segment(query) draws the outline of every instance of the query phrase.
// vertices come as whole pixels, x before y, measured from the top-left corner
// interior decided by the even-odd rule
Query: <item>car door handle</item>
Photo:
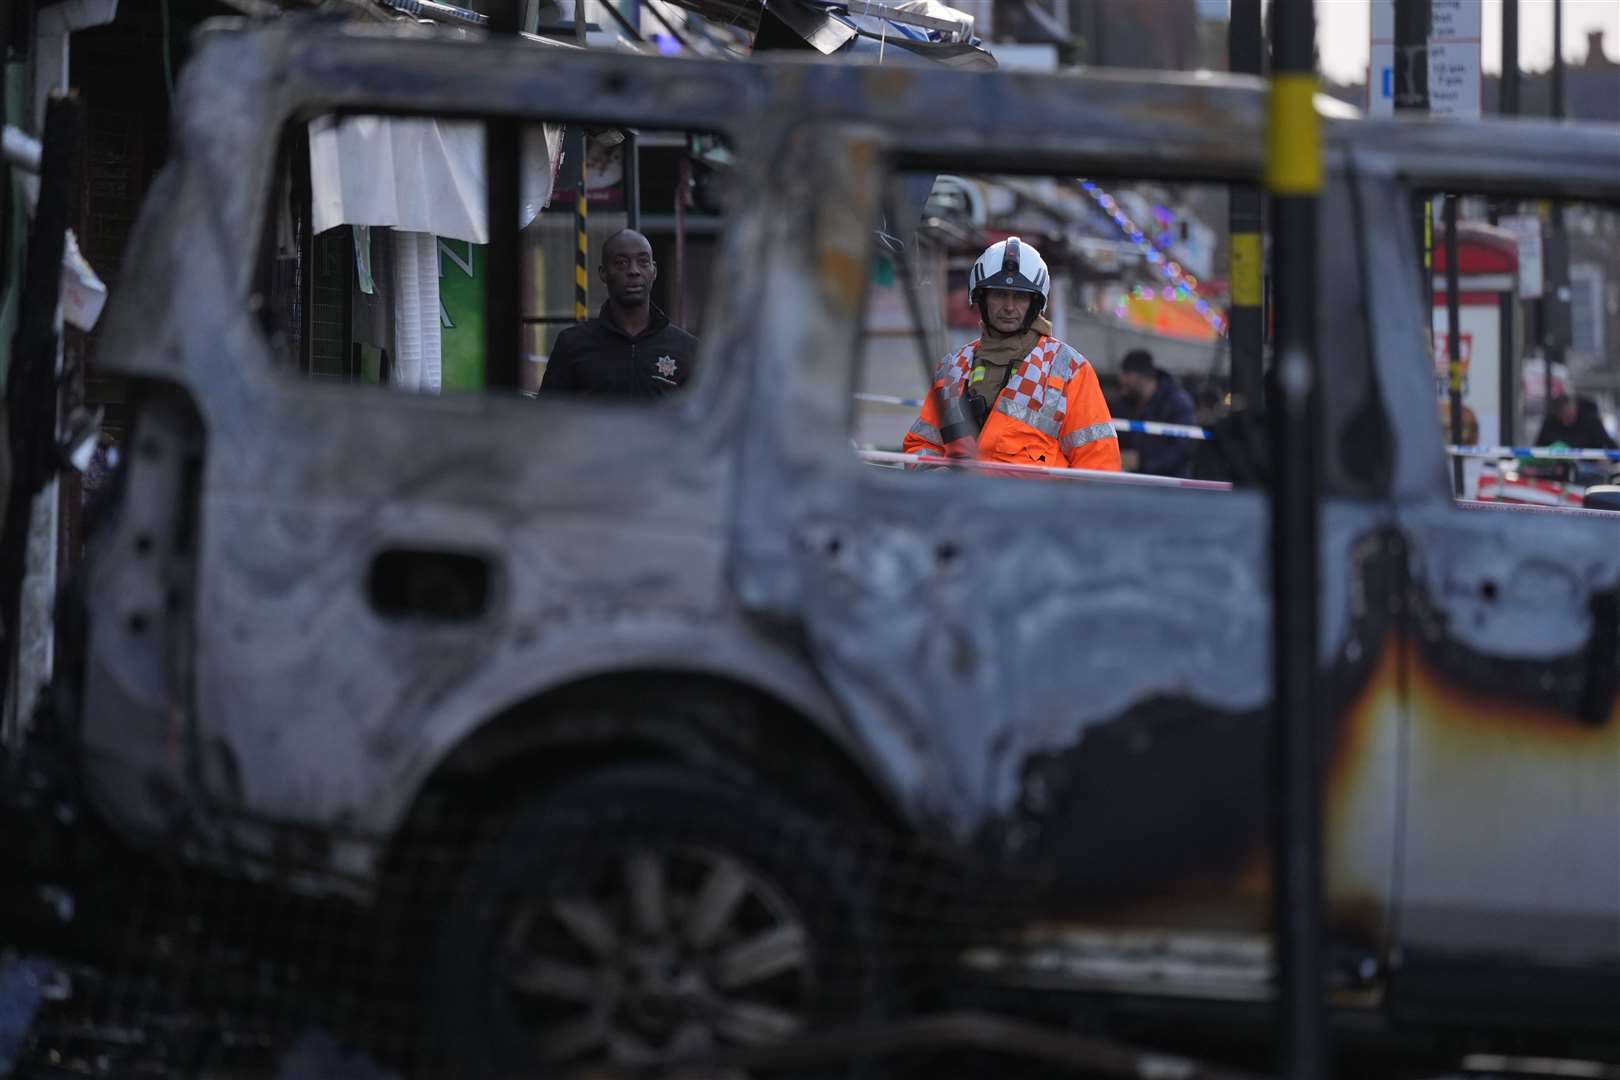
[[[386,618],[419,618],[437,622],[470,622],[482,617],[490,605],[493,570],[490,560],[478,554],[421,548],[391,548],[380,552],[372,559],[368,575],[367,594],[372,609]]]

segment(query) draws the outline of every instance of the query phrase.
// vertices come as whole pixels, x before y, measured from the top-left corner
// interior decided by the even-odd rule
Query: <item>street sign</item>
[[[1370,34],[1369,69],[1366,84],[1366,112],[1372,116],[1392,116],[1394,111],[1394,0],[1372,0],[1370,7]]]
[[[1432,23],[1429,44],[1429,86],[1431,115],[1477,120],[1482,112],[1481,53],[1483,6],[1478,0],[1431,0]]]
[[[1428,44],[1430,112],[1433,116],[1477,118],[1481,115],[1481,46],[1483,22],[1481,0],[1431,0],[1431,32]],[[1388,116],[1394,113],[1395,0],[1371,0],[1369,66],[1366,88],[1366,112],[1372,116]]]

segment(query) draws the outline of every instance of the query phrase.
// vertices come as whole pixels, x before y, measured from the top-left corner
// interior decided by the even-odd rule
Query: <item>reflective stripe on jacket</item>
[[[1118,471],[1121,467],[1119,444],[1095,373],[1088,361],[1058,339],[1043,336],[1011,373],[977,439],[977,456],[983,460]],[[977,345],[977,339],[943,362],[936,371],[933,386],[901,448],[907,453],[944,453],[949,443],[956,449],[973,435],[971,415],[963,398]]]

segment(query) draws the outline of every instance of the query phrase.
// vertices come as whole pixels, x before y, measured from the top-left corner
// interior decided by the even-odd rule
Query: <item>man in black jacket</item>
[[[1134,419],[1182,425],[1196,425],[1196,416],[1192,399],[1171,374],[1156,368],[1150,353],[1139,348],[1126,354],[1122,361],[1121,386],[1136,404]],[[1127,460],[1126,467],[1140,473],[1179,477],[1187,476],[1196,447],[1191,439],[1131,433],[1121,439],[1123,451],[1134,451],[1135,466]]]
[[[1553,398],[1552,407],[1539,432],[1535,445],[1547,447],[1557,442],[1576,449],[1616,449],[1616,442],[1607,434],[1595,403],[1587,398],[1573,399],[1565,394]]]
[[[579,395],[639,399],[656,398],[686,383],[698,339],[672,323],[651,301],[651,289],[658,273],[649,241],[641,233],[626,228],[604,242],[598,274],[610,294],[597,317],[563,330],[552,347],[540,394],[574,393]]]

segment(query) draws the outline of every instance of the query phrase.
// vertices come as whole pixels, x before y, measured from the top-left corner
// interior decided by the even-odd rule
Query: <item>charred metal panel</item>
[[[1116,718],[1093,725],[1069,749],[1027,757],[1018,810],[985,839],[993,841],[1008,833],[1022,836],[1020,861],[1053,867],[1066,917],[1149,925],[1186,925],[1190,916],[1225,929],[1264,930],[1268,922],[1269,830],[1268,714],[1263,710],[1224,711],[1185,696],[1160,696],[1132,705]],[[1386,598],[1401,580],[1404,551],[1397,534],[1387,531],[1361,536],[1343,555],[1351,564],[1349,628],[1329,669],[1323,726],[1327,876],[1331,919],[1340,940],[1355,940],[1371,953],[1382,949],[1392,880],[1399,765],[1397,660],[1401,643]]]
[[[202,472],[202,432],[191,404],[170,389],[148,388],[131,435],[126,463],[106,513],[109,520],[94,536],[86,562],[85,594],[101,598],[85,636],[81,687],[83,709],[78,731],[87,788],[97,808],[128,834],[150,841],[191,821],[196,812],[195,771],[199,762],[191,706],[194,592],[197,551],[197,486]]]
[[[1441,504],[1406,515],[1414,542],[1411,596],[1413,638],[1409,651],[1411,785],[1402,937],[1413,946],[1450,954],[1514,956],[1551,964],[1620,966],[1620,704],[1610,687],[1620,660],[1601,621],[1612,619],[1620,579],[1620,521],[1525,515],[1480,515]]]

